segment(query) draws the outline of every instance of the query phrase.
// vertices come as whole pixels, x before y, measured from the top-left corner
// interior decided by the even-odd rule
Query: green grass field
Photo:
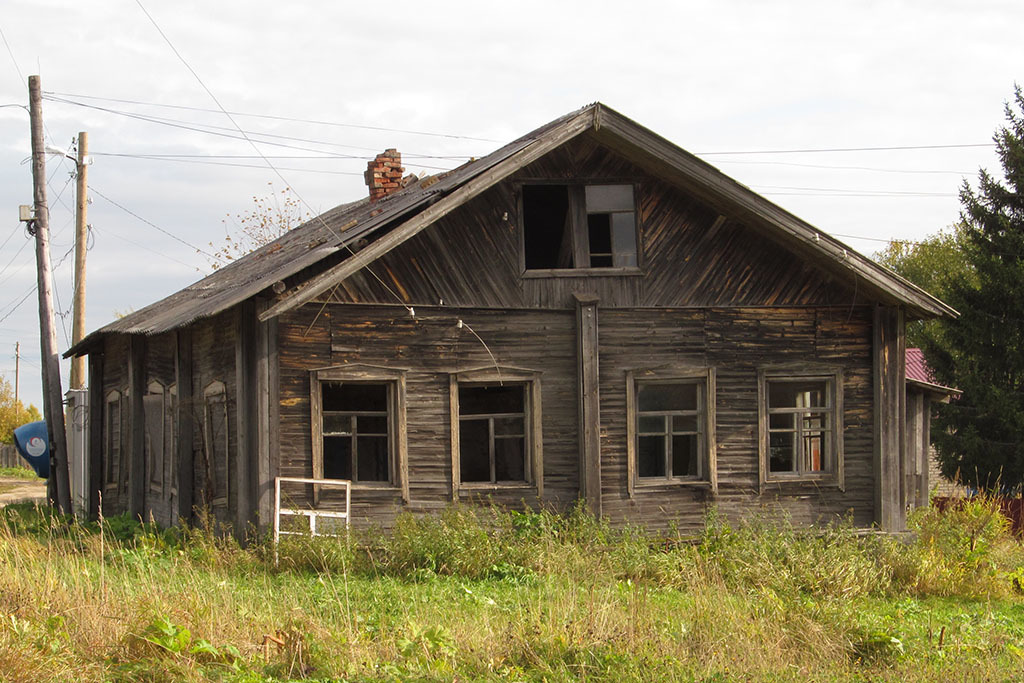
[[[810,680],[1020,680],[1024,675],[1024,551],[992,507],[980,502],[942,516],[932,510],[915,516],[916,538],[910,542],[837,528],[814,532],[754,524],[731,525],[711,516],[706,534],[695,542],[650,537],[636,530],[612,530],[578,511],[565,516],[455,507],[436,517],[401,517],[393,531],[335,539],[301,539],[281,545],[278,566],[266,543],[243,549],[209,531],[161,531],[118,517],[98,525],[70,525],[21,505],[0,512],[0,680],[208,680],[241,681],[302,680],[493,681]]]

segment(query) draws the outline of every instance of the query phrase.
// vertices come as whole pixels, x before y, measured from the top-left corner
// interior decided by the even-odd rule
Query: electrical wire
[[[0,27],[0,39],[2,39],[5,46],[18,74],[20,81],[23,83],[27,80],[24,78],[16,59],[3,31]]]
[[[103,234],[110,236],[147,251],[197,271],[197,272],[205,274],[201,269],[192,264],[187,263],[181,260],[159,251],[155,250],[148,246],[125,237],[115,232],[103,230]],[[89,229],[99,235],[100,231],[93,226]]]
[[[144,223],[175,240],[216,261],[223,263],[222,259],[194,245],[171,232],[151,222],[112,199],[99,190],[94,185],[90,185],[90,192],[94,193],[113,205]]]
[[[995,147],[995,143],[979,143],[975,144],[952,144],[930,145],[887,146],[865,147],[835,148],[815,148],[764,150],[695,152],[695,156],[741,155],[754,154],[793,154],[816,153],[836,153],[859,152],[924,150],[968,148]]]
[[[163,38],[173,52],[194,77],[228,119],[246,139],[271,170],[277,175],[286,186],[290,187],[298,200],[311,212],[316,211],[276,168],[270,160],[265,157],[255,142],[250,139],[227,110],[223,106],[215,95],[205,84],[198,74],[187,62],[174,46],[142,4],[141,0],[135,0],[137,4]],[[415,316],[415,310],[403,301],[394,290],[367,265],[362,268],[370,273],[396,300],[408,310],[411,315]],[[348,250],[351,255],[355,257],[355,252],[340,235],[324,221],[321,214],[317,213],[315,217],[323,227],[338,240],[340,246]]]
[[[285,140],[331,147],[354,149],[363,151],[376,152],[377,148],[331,142],[306,138],[244,130],[236,124],[235,128],[151,116],[128,112],[55,98],[49,97],[46,99],[122,116],[138,120],[230,139],[245,140],[252,143],[252,137],[265,138],[257,141],[262,144],[303,151],[329,153],[322,150],[272,141],[274,140]],[[433,158],[435,155],[424,155],[413,153],[408,153],[409,158]],[[225,131],[238,131],[241,136],[230,133]]]
[[[801,191],[810,193],[848,193],[852,196],[937,196],[945,197],[956,196],[955,194],[912,191],[880,190],[862,190],[860,189],[848,190],[841,188],[823,188],[792,186],[760,185],[755,185],[752,187],[774,190],[788,190]]]
[[[37,288],[37,284],[33,284],[29,290],[20,301],[16,304],[2,317],[0,317],[0,323],[1,323],[8,319],[31,295],[31,294],[35,292]]]
[[[132,100],[46,91],[43,95],[49,95],[61,97],[69,97],[147,106],[211,113],[228,113],[232,115],[281,121],[387,132],[483,142],[500,143],[503,141],[493,139],[452,134],[375,126],[288,117],[273,115],[238,112],[224,112],[220,110],[190,106],[147,102]]]
[[[892,169],[873,167],[798,163],[794,162],[768,161],[750,161],[725,159],[715,163],[742,165],[772,165],[792,167],[845,170],[853,170],[886,173],[913,174],[943,174],[964,176],[965,175],[972,175],[975,171],[961,171],[926,169]]]

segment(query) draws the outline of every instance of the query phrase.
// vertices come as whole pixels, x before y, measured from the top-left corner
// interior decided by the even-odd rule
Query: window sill
[[[763,486],[772,487],[798,489],[831,488],[842,489],[837,477],[833,474],[825,475],[801,475],[785,476],[781,477],[777,475],[768,478],[764,481]]]
[[[522,491],[527,492],[532,491],[536,491],[537,487],[535,484],[526,482],[510,482],[508,483],[460,483],[459,488],[460,494],[464,492],[471,493],[503,492],[508,491]]]
[[[538,279],[560,277],[621,277],[625,276],[629,277],[642,276],[644,272],[638,267],[610,267],[608,268],[585,268],[563,269],[536,269],[524,271],[520,276],[524,279]]]
[[[676,488],[694,488],[698,489],[711,490],[712,486],[711,482],[707,480],[691,479],[665,479],[663,480],[637,480],[634,484],[635,491],[648,490],[652,489],[657,490]]]

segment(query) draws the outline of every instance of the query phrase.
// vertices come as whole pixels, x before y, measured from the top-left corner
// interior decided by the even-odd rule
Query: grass
[[[635,529],[613,530],[578,509],[565,515],[454,507],[434,517],[401,516],[392,531],[356,535],[350,544],[336,539],[292,539],[282,544],[277,567],[266,544],[244,549],[208,530],[164,531],[119,516],[99,525],[72,525],[25,505],[0,512],[0,680],[355,680],[492,681],[807,680],[1018,680],[1024,673],[1024,551],[989,504],[981,502],[942,514],[930,510],[914,516],[915,541],[861,535],[842,525],[818,532],[754,523],[735,525],[712,515],[698,542],[650,537]]]
[[[40,479],[31,468],[17,466],[19,467],[0,467],[0,478],[10,478],[30,480],[36,480]]]

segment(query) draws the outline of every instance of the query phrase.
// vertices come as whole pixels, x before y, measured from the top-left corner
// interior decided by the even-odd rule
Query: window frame
[[[148,489],[150,493],[162,495],[164,491],[164,484],[166,477],[167,431],[167,396],[166,389],[161,382],[153,380],[147,386],[143,401],[144,447],[146,462]],[[152,442],[154,436],[149,429],[152,417],[147,414],[147,398],[151,405],[156,397],[159,397],[159,420],[161,435],[159,454],[154,450]],[[160,475],[155,480],[154,475]]]
[[[628,369],[625,374],[626,388],[627,491],[631,499],[638,491],[679,487],[698,488],[718,492],[717,463],[716,412],[717,395],[715,367],[662,366],[657,368]],[[699,440],[703,470],[703,476],[694,477],[690,476],[640,477],[638,463],[639,413],[638,406],[638,387],[642,384],[696,384],[698,388],[698,419],[704,435]]]
[[[125,416],[123,396],[122,390],[109,390],[104,399],[104,419],[103,424],[104,438],[103,445],[104,465],[103,488],[104,492],[116,492],[120,485],[124,462],[125,448]],[[112,405],[117,405],[118,427],[115,441],[112,437]],[[115,442],[117,446],[117,454],[112,453]]]
[[[541,386],[541,372],[527,369],[494,365],[455,372],[449,375],[449,390],[452,499],[458,502],[461,492],[478,493],[504,491],[525,491],[535,492],[538,499],[542,497],[544,491]],[[524,386],[524,481],[477,482],[462,482],[461,477],[461,455],[459,389],[460,384],[480,386],[514,384]]]
[[[360,364],[319,368],[310,371],[312,462],[312,478],[324,479],[322,382],[333,382],[360,384],[382,384],[387,387],[388,415],[388,481],[351,482],[354,489],[399,490],[404,504],[409,502],[407,427],[406,418],[406,380],[407,370]],[[319,502],[319,486],[314,486],[314,501]]]
[[[178,464],[179,434],[179,425],[177,383],[172,383],[167,387],[165,402],[166,411],[165,426],[166,432],[165,437],[170,443],[165,442],[167,446],[166,455],[169,459],[168,486],[169,495],[174,496],[178,495],[178,474],[179,468]]]
[[[231,483],[230,460],[230,412],[228,408],[228,398],[225,384],[221,381],[213,381],[204,390],[203,413],[204,447],[206,451],[209,480],[213,482],[212,491],[206,491],[209,507],[227,506],[230,498]],[[213,445],[212,432],[212,412],[218,404],[222,407],[224,418],[224,442],[223,447],[224,469],[223,495],[218,495],[217,465],[215,461],[217,452]]]
[[[631,179],[545,179],[525,179],[516,184],[516,199],[518,212],[520,273],[523,278],[617,276],[642,276],[643,258],[641,220],[639,206],[640,184]],[[526,236],[524,187],[542,185],[566,186],[568,195],[567,213],[570,221],[570,236],[574,263],[580,263],[585,256],[589,266],[566,268],[526,268]],[[634,236],[636,251],[636,266],[590,266],[589,234],[586,201],[586,188],[593,186],[609,186],[626,185],[631,186],[633,196]]]
[[[844,474],[844,431],[843,376],[842,369],[834,366],[818,366],[803,364],[799,366],[790,366],[758,368],[759,481],[761,489],[775,485],[804,485],[837,487],[840,491],[845,491]],[[769,384],[774,383],[820,381],[825,384],[826,403],[831,405],[830,411],[826,413],[829,423],[826,429],[830,435],[826,467],[821,471],[804,470],[798,452],[796,472],[772,472],[770,468],[770,429]],[[780,412],[800,413],[795,409],[787,409]]]

